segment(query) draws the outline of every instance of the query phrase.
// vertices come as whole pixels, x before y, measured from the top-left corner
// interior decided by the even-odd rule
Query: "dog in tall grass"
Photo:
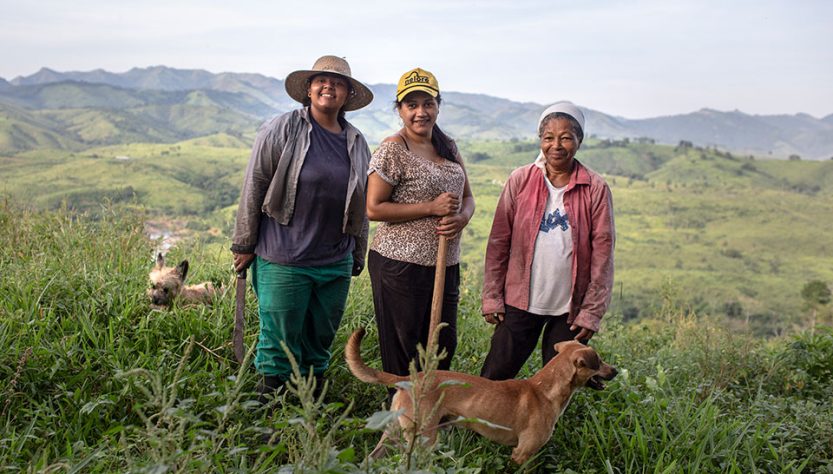
[[[204,282],[194,285],[185,285],[185,280],[189,270],[189,260],[184,260],[174,267],[166,267],[163,253],[158,253],[155,265],[149,275],[151,287],[147,290],[147,294],[151,301],[151,307],[158,309],[170,308],[175,300],[185,304],[209,304],[217,299],[219,292],[211,282]]]
[[[410,441],[415,425],[415,408],[425,417],[418,428],[431,446],[436,440],[438,426],[444,417],[457,417],[455,424],[466,427],[499,444],[513,446],[512,460],[520,466],[539,450],[552,436],[555,424],[566,408],[574,392],[585,384],[597,389],[604,389],[604,384],[598,380],[612,380],[616,375],[618,370],[602,361],[594,349],[572,340],[558,343],[554,346],[558,354],[529,379],[496,381],[462,373],[437,370],[427,377],[423,371],[417,375],[418,381],[427,384],[418,391],[399,383],[411,380],[406,376],[399,376],[368,367],[361,358],[360,345],[365,329],[358,329],[350,337],[345,349],[345,358],[351,372],[361,381],[397,387],[389,410],[402,410],[397,422]],[[370,456],[376,458],[385,454],[385,439],[393,434],[387,430]],[[417,393],[418,407],[414,403],[412,391]]]

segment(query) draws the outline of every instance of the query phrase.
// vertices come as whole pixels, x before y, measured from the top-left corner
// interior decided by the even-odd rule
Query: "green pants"
[[[284,341],[297,362],[303,375],[307,375],[311,369],[318,376],[327,369],[331,355],[330,348],[344,312],[351,276],[352,256],[348,255],[345,259],[330,265],[313,267],[295,267],[271,263],[258,256],[252,266],[252,284],[259,303],[260,332],[255,363],[258,372],[264,375],[277,376],[287,381],[292,373],[291,363],[279,342]]]

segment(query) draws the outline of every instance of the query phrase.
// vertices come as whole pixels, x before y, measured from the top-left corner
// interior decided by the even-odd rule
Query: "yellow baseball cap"
[[[433,97],[439,96],[439,87],[438,82],[432,73],[421,68],[415,68],[402,75],[398,83],[396,97],[397,102],[401,102],[407,94],[416,91],[421,91],[426,93]]]

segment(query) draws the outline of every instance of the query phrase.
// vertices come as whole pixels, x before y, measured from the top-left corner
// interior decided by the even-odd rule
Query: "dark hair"
[[[457,162],[456,154],[458,150],[452,139],[440,129],[438,125],[435,123],[432,128],[432,135],[431,142],[437,153],[441,157],[453,162]],[[401,106],[405,98],[409,95],[404,96],[402,101],[394,101],[394,111],[397,111]],[[442,103],[442,99],[439,94],[434,98],[438,106]]]
[[[541,121],[538,130],[539,139],[542,136],[544,127],[552,120],[557,119],[563,119],[568,120],[572,128],[578,139],[579,143],[582,143],[583,139],[583,131],[580,125],[576,119],[570,115],[562,112],[554,112],[544,117]]]
[[[309,91],[310,86],[313,79],[318,76],[323,75],[329,75],[338,77],[344,79],[341,75],[324,73],[320,73],[312,76],[306,79],[304,88]],[[350,81],[345,79],[348,89],[348,100],[356,93]],[[309,96],[305,96],[301,104],[306,107],[311,107],[311,99]],[[345,116],[344,106],[338,111],[338,119],[343,120]]]

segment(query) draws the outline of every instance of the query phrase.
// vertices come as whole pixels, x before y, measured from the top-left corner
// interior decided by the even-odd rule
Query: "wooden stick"
[[[440,234],[438,246],[433,292],[428,339],[428,347],[435,350],[434,345],[435,338],[434,335],[437,327],[441,320],[445,282],[447,250],[448,244],[446,236]]]

